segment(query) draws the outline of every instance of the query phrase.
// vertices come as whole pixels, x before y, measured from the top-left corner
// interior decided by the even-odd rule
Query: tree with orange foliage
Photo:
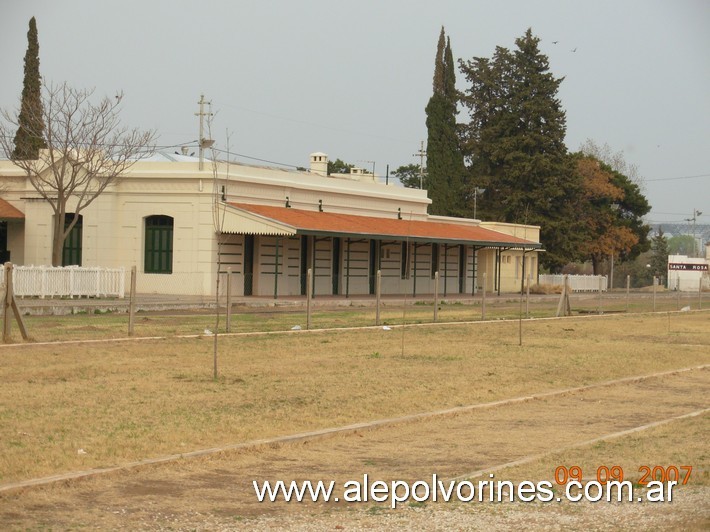
[[[612,255],[624,259],[634,258],[649,247],[648,237],[649,227],[643,223],[642,217],[649,212],[650,206],[637,185],[624,175],[615,171],[595,158],[577,154],[576,159],[576,171],[582,187],[582,192],[577,205],[577,221],[582,229],[584,237],[580,245],[580,252],[583,258],[591,260],[594,273],[598,274],[600,263]]]

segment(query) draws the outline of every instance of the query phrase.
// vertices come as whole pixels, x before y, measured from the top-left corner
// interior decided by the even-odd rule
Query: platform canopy
[[[25,215],[19,210],[4,199],[0,199],[0,221],[17,220],[25,220]]]
[[[292,208],[238,203],[229,203],[225,216],[223,232],[237,234],[251,234],[285,236],[306,235],[329,237],[408,240],[415,242],[430,242],[471,245],[486,247],[529,249],[541,249],[540,243],[473,225],[423,220],[415,220],[399,219],[397,212],[390,218],[304,210]]]

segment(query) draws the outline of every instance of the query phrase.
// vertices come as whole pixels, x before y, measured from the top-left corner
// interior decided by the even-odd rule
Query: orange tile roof
[[[298,234],[318,234],[334,236],[362,236],[381,238],[392,237],[403,240],[408,238],[417,241],[436,241],[458,243],[535,248],[542,247],[538,243],[477,226],[431,221],[419,221],[403,219],[378,217],[303,210],[291,208],[235,203],[230,203],[235,207],[293,227]]]
[[[25,218],[24,214],[5,200],[0,199],[0,220],[17,219],[21,220]]]

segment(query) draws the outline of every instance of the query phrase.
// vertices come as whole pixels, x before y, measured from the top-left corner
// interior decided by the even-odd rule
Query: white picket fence
[[[96,267],[80,267],[76,266],[62,267],[38,266],[13,266],[13,286],[15,297],[38,297],[43,298],[50,297],[114,297],[123,298],[125,291],[125,268],[112,269]],[[4,286],[4,277],[0,282]]]
[[[591,275],[566,275],[569,281],[569,285],[572,290],[576,292],[599,292],[601,282],[602,291],[607,291],[608,280],[607,276]],[[539,277],[539,284],[544,285],[563,286],[565,275],[559,274],[541,274]]]

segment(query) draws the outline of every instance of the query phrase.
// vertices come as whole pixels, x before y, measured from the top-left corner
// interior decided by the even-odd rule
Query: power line
[[[168,149],[185,146],[186,147],[198,147],[199,141],[197,140],[191,140],[191,141],[180,143],[165,145],[158,145],[146,146],[146,148],[151,147],[155,148],[156,150],[163,149]],[[84,146],[109,147],[123,147],[127,146],[126,144],[114,143],[78,143],[77,146]],[[12,137],[8,135],[2,136],[7,139],[12,138]]]
[[[681,216],[687,216],[688,214],[687,212],[683,213],[674,213],[655,211],[654,209],[654,214],[664,215]],[[704,215],[701,214],[697,216],[710,216],[710,215]]]
[[[298,169],[303,165],[296,165],[269,160],[238,153],[230,152],[229,155],[271,164]],[[647,182],[667,181],[710,177],[710,173],[694,175],[646,179],[642,181]],[[155,150],[168,149],[185,146],[188,147],[199,147],[199,140],[195,140],[186,142],[168,145],[154,145]],[[265,115],[292,121],[299,122],[299,121],[266,113],[260,113]],[[327,128],[327,126],[306,122],[302,122],[311,125]],[[102,146],[108,146],[117,147],[123,145],[117,144],[105,144]],[[228,152],[212,147],[211,149],[217,152],[224,153]],[[390,140],[402,140],[400,139],[395,139],[373,135],[369,135]],[[422,155],[423,146],[418,153],[414,154],[416,157]],[[658,214],[682,215],[678,213],[660,213]],[[341,129],[341,131],[352,133],[358,132]],[[259,113],[259,112],[241,108],[241,109],[252,112]],[[4,138],[10,138],[8,135]]]
[[[326,125],[305,120],[296,119],[271,113],[249,109],[244,107],[225,104],[221,104],[222,107],[243,111],[276,119],[310,126],[333,131],[338,131],[344,133],[381,139],[395,142],[404,143],[409,141],[404,139],[385,136],[372,133],[335,126]]]
[[[267,163],[270,164],[298,169],[298,168],[302,168],[302,165],[295,165],[273,161],[255,157],[237,153],[233,152],[229,152],[213,147],[212,150],[221,153],[225,153],[234,156]]]
[[[659,178],[649,179],[645,179],[646,182],[657,181],[666,181],[675,180],[690,179],[706,177],[710,177],[710,174],[702,174],[698,175],[684,176],[675,177]]]

